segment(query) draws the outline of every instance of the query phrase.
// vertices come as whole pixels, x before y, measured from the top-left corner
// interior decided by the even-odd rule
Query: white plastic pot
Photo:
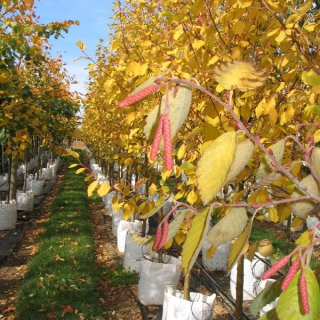
[[[125,252],[125,248],[126,238],[127,232],[132,233],[139,233],[142,231],[143,221],[136,220],[133,222],[126,221],[124,220],[120,220],[117,230],[117,244],[118,250],[121,254]],[[148,232],[148,224],[146,227],[146,232]]]
[[[17,210],[21,210],[25,211],[32,212],[34,207],[34,194],[32,190],[27,191],[25,192],[18,190],[17,193]]]
[[[38,196],[42,195],[42,193],[45,181],[43,180],[32,180],[31,184],[31,188],[34,194],[34,196]]]
[[[159,263],[157,259],[157,253],[153,258],[146,256],[148,259],[141,260],[140,269],[138,287],[138,295],[140,302],[144,305],[162,305],[164,301],[164,293],[167,286],[171,287],[176,290],[181,273],[181,263],[180,259],[171,256],[165,255],[163,257],[163,263]]]
[[[227,264],[228,256],[230,252],[230,242],[220,245],[217,249],[215,254],[213,255],[208,259],[206,258],[206,254],[208,250],[211,246],[209,242],[205,241],[204,242],[202,246],[202,262],[205,269],[205,270],[210,271],[227,271]]]
[[[10,230],[15,229],[17,221],[17,208],[16,201],[14,200],[10,200],[9,203],[4,202],[6,201],[1,201],[0,204],[0,230]]]
[[[164,300],[163,309],[162,320],[199,320],[197,319],[206,320],[211,320],[213,316],[216,294],[212,294],[211,296],[207,296],[200,293],[190,292],[190,301],[183,299],[183,293],[182,291],[171,289],[173,288],[167,285],[164,295]]]
[[[48,168],[43,168],[42,171],[42,175],[45,181],[46,180],[52,180],[52,168],[50,167]]]
[[[117,231],[120,221],[123,220],[123,209],[120,209],[116,214],[113,209],[112,207],[112,232],[115,237],[117,237]]]
[[[123,267],[127,270],[134,271],[138,273],[140,272],[140,268],[141,262],[144,256],[148,253],[150,245],[151,244],[145,245],[146,240],[147,242],[148,240],[146,236],[146,238],[142,238],[137,234],[133,234],[128,231],[127,231],[126,235],[125,250],[124,249]]]
[[[244,259],[244,270],[243,293],[243,301],[249,301],[254,300],[259,291],[259,285],[261,281],[261,277],[263,273],[268,269],[265,263],[261,261],[257,258],[256,258],[251,261],[247,259]],[[237,267],[236,263],[235,266],[231,269],[230,280],[230,286],[231,294],[234,299],[236,298],[236,289]],[[266,259],[257,253],[255,254],[263,259]]]
[[[8,181],[8,176],[7,172],[4,176],[0,176],[0,191],[8,191],[9,186]]]

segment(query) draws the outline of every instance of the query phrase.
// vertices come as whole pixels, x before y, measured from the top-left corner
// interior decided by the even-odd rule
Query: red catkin
[[[297,260],[293,262],[289,269],[287,274],[284,279],[281,286],[281,290],[284,291],[286,290],[297,272],[299,270],[300,262],[301,261]]]
[[[150,160],[153,161],[156,159],[157,155],[157,154],[161,140],[163,131],[163,122],[164,118],[163,115],[161,115],[156,132],[154,138],[151,149],[150,154]]]
[[[157,91],[158,91],[159,87],[159,85],[152,85],[150,86],[145,88],[132,95],[130,95],[126,98],[119,102],[118,106],[121,108],[128,106],[140,100]]]
[[[159,248],[159,244],[161,239],[162,231],[161,227],[158,227],[156,231],[156,233],[153,245],[153,251],[155,251]]]
[[[304,275],[301,275],[299,279],[299,283],[301,302],[302,302],[303,312],[306,314],[308,314],[310,310],[308,298],[308,294],[307,285],[306,279]]]
[[[171,170],[173,169],[172,152],[172,146],[171,131],[170,120],[167,115],[166,115],[163,120],[163,131],[164,139],[165,165],[167,170]]]
[[[158,249],[162,248],[165,244],[167,240],[169,228],[169,224],[167,220],[164,220],[162,224],[162,233],[161,240],[158,245]]]
[[[289,256],[286,256],[282,258],[275,264],[262,275],[262,280],[265,280],[269,278],[273,275],[288,263],[290,259]]]

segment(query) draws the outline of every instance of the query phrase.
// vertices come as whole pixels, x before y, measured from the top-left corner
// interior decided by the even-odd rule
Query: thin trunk
[[[189,271],[185,276],[184,281],[184,294],[183,299],[186,300],[190,301],[190,285],[191,275]]]
[[[9,184],[9,202],[10,200],[14,200],[16,199],[17,187],[17,174],[18,162],[18,158],[16,157],[14,158],[13,159],[11,155],[10,167]]]
[[[243,305],[243,290],[244,270],[244,255],[242,254],[238,262],[237,269],[236,289],[236,295],[235,314],[235,320],[240,320],[242,319]]]

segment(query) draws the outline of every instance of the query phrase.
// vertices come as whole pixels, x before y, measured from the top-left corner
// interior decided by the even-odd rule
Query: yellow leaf
[[[276,108],[272,107],[271,109],[270,107],[269,114],[269,118],[271,126],[274,127],[277,121],[278,115]]]
[[[76,174],[79,174],[85,171],[87,169],[85,168],[80,168],[76,170]]]
[[[269,208],[269,215],[271,222],[277,223],[279,218],[278,216],[277,209],[275,208]]]
[[[232,180],[237,177],[240,172],[242,171],[249,161],[253,152],[254,148],[254,146],[252,142],[248,139],[242,142],[237,144],[236,146],[234,158],[231,166],[228,173],[226,180],[228,182]]]
[[[205,2],[204,0],[196,0],[192,6],[190,10],[190,12],[191,12],[193,16],[197,16],[201,11],[204,8]]]
[[[173,199],[176,200],[178,200],[182,198],[182,196],[183,198],[185,194],[185,190],[182,190],[180,191],[174,195]]]
[[[229,213],[220,220],[219,220],[217,224],[213,226],[211,230],[208,232],[206,240],[217,249],[221,244],[227,243],[239,235],[244,229],[248,221],[246,209],[243,207],[233,207]]]
[[[212,255],[216,253],[216,248],[213,246],[212,246],[207,250],[206,255],[206,259],[210,259],[212,256]]]
[[[93,193],[97,187],[99,183],[99,181],[97,180],[95,181],[93,181],[88,187],[87,191],[88,197],[90,197],[94,194]]]
[[[73,164],[68,167],[69,168],[73,168],[79,166],[81,164]]]
[[[157,188],[155,184],[153,183],[152,183],[149,188],[148,190],[148,194],[152,196],[153,195],[157,192]]]
[[[106,80],[104,84],[104,88],[107,92],[108,93],[109,93],[112,85],[114,81],[113,79],[110,79]]]
[[[197,193],[192,189],[189,193],[187,197],[187,202],[191,204],[192,206],[197,200]]]
[[[308,231],[303,232],[299,238],[295,240],[295,245],[298,246],[309,246],[312,242],[312,237],[311,230],[306,230]]]
[[[281,30],[278,35],[275,39],[276,42],[280,43],[285,39],[286,35],[285,31],[283,30]]]
[[[203,40],[197,40],[193,42],[192,45],[192,46],[194,50],[197,50],[206,44],[205,43]]]
[[[254,89],[264,84],[267,77],[267,73],[263,71],[258,70],[255,66],[249,63],[237,61],[233,61],[231,62],[226,62],[218,64],[214,69],[215,76],[214,76],[218,83],[223,89],[227,90],[231,90],[237,88],[243,92]]]
[[[198,163],[198,167],[196,173],[199,191],[201,199],[205,205],[213,199],[221,189],[225,183],[227,176],[229,170],[233,161],[236,147],[236,132],[227,132],[216,139],[204,150],[203,154]]]
[[[177,153],[177,157],[179,161],[180,160],[184,158],[186,151],[186,145],[184,144],[182,144],[179,149]]]
[[[274,169],[274,168],[271,164],[271,159],[268,155],[264,155],[264,156],[256,173],[256,178],[259,179],[263,178],[271,173]],[[267,148],[272,150],[273,154],[277,160],[281,162],[282,159],[284,154],[285,148],[285,139],[281,139],[276,143]]]
[[[181,256],[181,260],[182,264],[181,265],[185,273],[188,273],[192,268],[196,260],[201,249],[201,247],[205,237],[203,236],[207,233],[211,216],[211,212],[209,208],[205,208],[202,212],[198,213],[193,219],[190,230],[188,231],[186,239],[183,245]]]
[[[88,181],[93,177],[95,176],[92,174],[90,174],[86,176],[84,180],[85,181],[87,182]]]
[[[79,39],[76,43],[76,45],[81,49],[79,50],[85,51],[86,49],[86,45],[80,40]]]
[[[138,63],[134,61],[131,61],[127,69],[127,72],[132,72],[133,76],[141,76],[145,74],[148,68],[148,64],[147,63],[143,64]]]
[[[246,27],[246,23],[243,21],[240,20],[234,24],[232,28],[233,33],[236,35],[242,35],[245,31]]]
[[[127,221],[132,215],[134,213],[134,209],[129,203],[125,203],[123,207],[123,219]]]
[[[97,192],[100,197],[102,197],[107,194],[108,194],[108,191],[109,193],[111,187],[110,186],[109,182],[105,182],[101,184],[98,188]]]

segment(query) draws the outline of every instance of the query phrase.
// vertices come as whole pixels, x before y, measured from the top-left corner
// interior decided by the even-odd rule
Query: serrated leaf
[[[76,174],[80,174],[86,170],[86,168],[80,168],[76,170]]]
[[[269,285],[262,291],[258,294],[250,306],[250,311],[252,315],[256,316],[263,307],[276,299],[282,293],[281,286],[282,283],[284,278],[282,277]]]
[[[276,309],[277,314],[280,319],[301,320],[314,320],[320,318],[320,303],[319,305],[320,297],[319,284],[312,270],[307,266],[305,270],[306,282],[307,280],[308,297],[310,312],[307,314],[303,314],[302,309],[299,286],[299,278],[301,274],[301,270],[299,270],[291,282],[288,288],[281,294],[277,304]]]
[[[214,69],[214,77],[218,83],[223,89],[227,90],[231,90],[237,88],[241,91],[245,92],[256,88],[264,84],[267,77],[267,72],[258,70],[255,66],[249,63],[238,61],[233,61],[229,62],[219,63]]]
[[[97,192],[100,197],[102,197],[107,194],[109,193],[107,192],[109,192],[111,188],[109,182],[105,182],[100,185],[99,186]]]
[[[249,222],[244,230],[239,236],[233,244],[232,244],[228,258],[228,273],[230,272],[233,267],[238,261],[240,257],[243,253],[243,251],[247,244],[251,233],[254,216],[249,220]]]
[[[216,248],[218,248],[220,245],[230,241],[239,235],[244,229],[248,221],[246,208],[242,207],[233,207],[228,214],[218,221],[218,223],[212,227],[212,228],[208,233],[206,239],[208,242]]]
[[[100,181],[96,180],[92,182],[88,187],[87,191],[88,197],[91,197],[93,194],[99,183],[99,182]]]
[[[193,268],[194,263],[198,256],[205,238],[204,235],[206,234],[209,227],[209,223],[211,218],[211,211],[209,208],[205,208],[202,212],[198,213],[193,219],[190,230],[188,231],[187,236],[182,248],[181,259],[182,264],[181,264],[185,274],[189,272]]]
[[[228,182],[232,180],[237,177],[237,176],[243,169],[246,166],[250,159],[252,155],[254,148],[254,144],[248,139],[236,145],[235,153],[233,161],[228,173],[226,180]]]
[[[271,159],[268,155],[264,155],[264,157],[261,162],[259,167],[255,175],[257,179],[261,179],[265,177],[273,172],[275,168],[271,165],[272,160]],[[281,162],[282,159],[284,154],[285,148],[285,139],[281,139],[276,143],[272,145],[267,150],[271,149],[275,158],[279,161]]]
[[[206,205],[208,203],[215,197],[222,188],[226,181],[227,176],[232,163],[233,162],[236,145],[236,132],[227,132],[216,139],[204,150],[203,154],[198,163],[198,167],[196,173],[199,191],[202,202]]]
[[[73,164],[68,167],[69,168],[73,168],[79,166],[81,164]]]
[[[292,211],[294,215],[302,219],[305,219],[307,214],[315,207],[316,203],[315,201],[311,200],[301,200],[303,201],[292,202],[291,205]],[[300,181],[304,186],[312,192],[317,195],[319,195],[318,185],[317,184],[314,178],[310,175],[304,178]],[[306,193],[300,190],[294,190],[291,195],[291,199],[298,198],[298,197],[306,195]]]

